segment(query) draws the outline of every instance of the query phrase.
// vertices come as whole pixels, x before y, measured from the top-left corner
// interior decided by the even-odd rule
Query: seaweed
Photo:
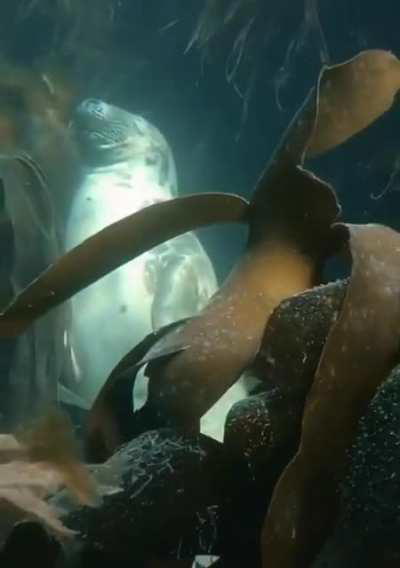
[[[340,229],[345,230],[353,260],[351,277],[339,316],[331,328],[305,405],[299,449],[281,476],[275,488],[263,530],[263,563],[271,567],[308,566],[329,532],[337,514],[337,495],[338,485],[344,474],[347,460],[347,452],[354,439],[358,422],[378,386],[385,378],[394,364],[399,345],[398,322],[400,315],[400,266],[398,260],[400,248],[400,234],[386,227],[377,225],[341,225]]]
[[[82,505],[95,505],[97,495],[93,479],[86,467],[81,463],[72,433],[72,426],[67,418],[59,412],[50,411],[38,421],[21,428],[13,435],[0,435],[0,496],[2,512],[0,541],[4,541],[4,532],[10,530],[15,521],[27,518],[39,519],[52,533],[63,539],[72,537],[75,533],[72,529],[66,527],[59,518],[57,510],[47,503],[46,498],[57,491],[62,486],[66,486]]]
[[[175,355],[171,355],[168,334],[161,338],[157,357],[169,355],[161,364],[154,360],[148,365],[149,394],[146,406],[135,415],[137,429],[129,431],[131,435],[151,426],[176,426],[196,429],[199,419],[255,359],[270,315],[282,300],[319,283],[321,268],[326,257],[332,253],[334,240],[330,227],[337,217],[340,209],[332,188],[302,167],[305,158],[330,149],[364,128],[389,108],[397,88],[398,60],[388,53],[376,50],[364,52],[343,64],[323,69],[316,89],[312,90],[287,131],[257,183],[248,211],[249,235],[247,248],[226,281],[202,312],[177,331],[181,347]],[[126,386],[122,386],[116,374],[112,373],[95,402],[89,422],[88,439],[88,455],[93,459],[104,459],[118,444],[107,448],[106,443],[101,455],[90,451],[91,440],[107,438],[106,425],[102,426],[103,416],[111,414],[113,405],[118,401],[118,416],[129,416],[132,410]],[[363,107],[363,114],[350,113],[351,104],[358,108],[364,95],[365,77],[375,77],[378,72],[391,79],[375,85],[379,106]],[[344,130],[333,118],[342,112],[344,95],[351,86],[353,90],[346,115],[350,117]],[[115,438],[120,418],[115,414],[113,429]],[[359,77],[359,90],[354,90],[354,77]],[[125,441],[121,432],[119,443]]]
[[[354,440],[359,421],[376,389],[397,361],[399,341],[397,327],[400,310],[399,233],[381,225],[347,225],[337,222],[341,210],[332,187],[304,168],[305,160],[334,148],[364,129],[390,108],[400,86],[400,61],[391,54],[377,49],[363,52],[347,62],[323,69],[318,81],[290,125],[258,181],[249,204],[237,196],[214,194],[181,198],[147,208],[107,228],[69,252],[18,295],[0,317],[0,336],[19,335],[36,320],[83,288],[149,248],[184,231],[215,222],[247,222],[249,230],[247,246],[227,280],[199,315],[152,334],[134,348],[110,375],[91,410],[87,434],[89,458],[103,461],[125,442],[132,448],[153,434],[149,431],[157,427],[154,436],[181,436],[185,452],[192,447],[187,437],[198,437],[199,419],[245,370],[255,369],[258,377],[279,387],[277,398],[267,394],[241,404],[238,420],[233,413],[228,419],[225,448],[240,461],[249,451],[256,468],[262,453],[271,469],[271,477],[264,488],[265,509],[272,494],[261,538],[262,566],[285,568],[310,565],[334,526],[338,513],[337,491],[346,471],[348,450]],[[288,309],[296,320],[296,310],[313,309],[306,295],[328,299],[321,320],[312,323],[292,346],[294,357],[286,363],[280,354],[275,365],[274,349],[283,350],[278,340],[294,333],[295,325],[283,330],[278,311]],[[328,257],[343,250],[352,256],[352,271],[348,284],[314,289],[301,298],[298,294],[321,284],[321,271]],[[130,393],[137,368],[148,363],[149,392],[145,407],[133,413]],[[205,488],[183,470],[182,479],[196,492]],[[290,367],[301,353],[307,356],[295,374]],[[155,527],[154,507],[144,530],[151,534]],[[157,499],[158,506],[169,497],[164,485]],[[164,466],[157,449],[155,468]],[[142,515],[136,493],[130,496]],[[365,91],[368,87],[371,103],[365,105]],[[126,496],[118,496],[121,507],[126,505]],[[109,538],[106,522],[102,542]],[[126,521],[122,508],[118,523]],[[204,493],[196,505],[203,507]],[[183,506],[179,519],[187,518]],[[111,538],[128,536],[122,531]],[[266,512],[260,507],[258,519]]]

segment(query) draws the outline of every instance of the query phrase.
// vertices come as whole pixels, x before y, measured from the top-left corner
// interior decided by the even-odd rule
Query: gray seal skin
[[[148,333],[174,321],[194,315],[204,306],[217,289],[217,281],[211,261],[194,233],[186,233],[157,247],[113,272],[72,298],[72,321],[69,338],[74,352],[78,380],[75,391],[89,406],[112,369],[125,354]],[[71,124],[71,128],[84,163],[85,171],[84,180],[74,197],[66,229],[66,250],[70,249],[106,226],[153,203],[177,196],[177,185],[175,164],[170,147],[161,132],[144,118],[99,100],[89,99],[82,102],[77,108]],[[206,419],[208,432],[218,438],[222,438],[223,426],[220,420],[232,403],[246,394],[244,386],[239,383],[219,404]],[[146,380],[143,375],[134,390],[135,408],[140,407],[146,396]]]

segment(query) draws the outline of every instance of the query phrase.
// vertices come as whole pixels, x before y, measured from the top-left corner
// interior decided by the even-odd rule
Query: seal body
[[[113,368],[124,355],[147,334],[167,324],[197,314],[206,304],[218,286],[213,266],[205,250],[194,233],[187,233],[164,243],[111,273],[72,298],[72,319],[67,341],[73,352],[77,382],[74,391],[89,406]],[[144,118],[98,100],[88,99],[78,107],[71,127],[85,165],[84,181],[75,195],[67,224],[65,244],[67,250],[108,225],[151,204],[178,196],[175,164],[170,147],[161,132]],[[246,382],[238,381],[205,416],[202,422],[202,432],[222,440],[225,416],[233,403],[247,395]],[[137,380],[133,394],[135,410],[145,403],[147,392],[147,381],[144,368]]]
[[[69,339],[73,349],[77,376],[76,392],[90,405],[111,370],[128,351],[148,333],[166,324],[197,313],[217,289],[217,280],[210,260],[197,237],[192,233],[187,233],[157,247],[115,271],[75,296],[72,301],[72,318]],[[155,202],[169,199],[177,194],[176,170],[171,151],[161,132],[143,118],[97,100],[87,100],[77,109],[72,128],[82,152],[86,170],[83,182],[75,195],[67,224],[65,245],[68,250],[108,225]],[[136,394],[139,398],[145,395],[144,381]]]

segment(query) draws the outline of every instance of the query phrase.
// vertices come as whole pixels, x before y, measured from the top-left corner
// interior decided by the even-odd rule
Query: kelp
[[[359,423],[354,444],[349,452],[349,464],[347,474],[340,487],[340,513],[334,530],[328,539],[317,559],[312,568],[344,568],[354,566],[392,568],[398,565],[400,557],[399,528],[399,505],[400,499],[398,478],[399,474],[400,390],[400,366],[396,365],[389,376],[378,389]]]
[[[258,182],[249,206],[249,236],[247,249],[219,291],[198,317],[191,320],[174,334],[174,344],[179,335],[181,346],[177,353],[161,363],[150,363],[146,371],[149,378],[149,394],[147,403],[136,417],[138,423],[143,422],[140,415],[151,418],[154,425],[177,425],[195,429],[199,419],[253,361],[257,354],[268,319],[275,307],[285,298],[318,284],[321,267],[332,246],[330,226],[340,212],[332,188],[301,167],[305,158],[329,149],[355,134],[376,119],[378,112],[386,111],[398,87],[396,80],[399,69],[390,53],[376,50],[364,52],[340,66],[323,69],[316,89],[312,90],[287,131]],[[341,112],[343,96],[347,84],[354,85],[354,76],[376,76],[376,67],[384,69],[385,82],[376,84],[377,95],[385,102],[378,107],[364,107],[363,119],[357,114],[346,125],[346,130],[332,127],[332,117]],[[101,425],[104,417],[110,416],[114,404],[120,416],[131,414],[131,405],[127,387],[121,388],[117,377],[113,372],[95,402],[89,424],[89,439],[105,439],[107,435]],[[360,81],[360,89],[353,93],[351,104],[357,106],[364,97],[364,81]],[[165,355],[171,355],[168,334],[158,344],[158,358],[163,355],[162,344],[166,347]],[[116,415],[113,427],[114,436],[119,427]],[[330,138],[324,133],[330,127],[332,131]],[[108,455],[105,448],[102,457]]]
[[[400,87],[400,62],[391,53],[370,49],[344,63],[323,69],[316,85],[293,120],[256,185],[250,204],[235,195],[208,194],[179,198],[147,208],[101,231],[56,261],[47,271],[21,291],[0,316],[0,337],[20,336],[38,319],[99,278],[148,249],[187,230],[219,222],[246,222],[250,228],[247,248],[223,286],[201,314],[148,337],[120,363],[102,389],[90,415],[89,446],[92,456],[103,460],[134,432],[130,423],[145,415],[147,430],[151,424],[176,426],[197,431],[200,417],[243,372],[253,366],[267,382],[275,321],[271,316],[277,307],[297,300],[289,298],[318,284],[325,259],[344,243],[352,259],[352,273],[343,298],[335,295],[337,319],[329,312],[320,331],[315,357],[325,340],[324,334],[331,325],[304,408],[299,449],[281,476],[275,488],[262,535],[263,566],[271,568],[309,567],[337,518],[337,490],[347,468],[347,452],[354,439],[358,423],[377,387],[391,370],[398,354],[398,321],[400,313],[400,234],[380,225],[333,225],[341,211],[333,189],[304,168],[305,160],[328,151],[360,132],[390,108]],[[132,416],[130,391],[136,368],[148,362],[149,394],[145,407]],[[314,362],[295,377],[295,386],[278,371],[274,376],[286,397],[307,394]],[[290,429],[282,420],[282,405],[278,402],[276,420],[283,442]],[[40,182],[42,172],[18,161],[17,168],[23,168]],[[18,443],[5,439],[8,456],[18,453]],[[65,479],[72,488],[75,466],[68,470]],[[43,460],[39,445],[28,460]],[[14,133],[6,126],[2,132],[13,141]],[[53,176],[57,170],[57,160],[50,167]],[[50,143],[39,145],[39,156]],[[32,470],[30,480],[36,482],[36,472]],[[82,497],[86,490],[75,486]],[[58,469],[65,462],[55,459]]]
[[[73,437],[71,424],[63,414],[51,410],[36,422],[19,429],[14,435],[0,435],[0,501],[2,530],[9,530],[15,521],[30,518],[38,519],[50,530],[62,538],[74,536],[75,532],[65,526],[59,518],[56,510],[45,499],[60,488],[65,485],[81,504],[92,505],[96,503],[96,487],[89,472],[79,459],[79,453]],[[0,539],[5,538],[2,533]]]
[[[250,237],[247,249],[224,284],[201,313],[174,332],[173,341],[177,353],[171,354],[170,337],[165,334],[157,346],[157,358],[151,360],[147,372],[149,379],[149,395],[145,406],[135,418],[140,422],[142,414],[154,416],[154,425],[176,425],[197,429],[200,418],[240,376],[256,356],[268,317],[281,300],[316,284],[319,278],[319,268],[326,251],[327,234],[339,211],[334,193],[329,186],[288,160],[286,166],[287,148],[285,144],[281,157],[273,167],[277,174],[272,184],[265,184],[262,178],[256,192],[257,201],[261,192],[265,195],[264,213],[251,202],[249,208]],[[113,406],[118,404],[118,416],[131,414],[130,396],[126,396],[127,389],[115,374],[103,387],[92,409],[88,434],[92,439],[106,437],[104,415],[113,413]],[[119,417],[114,416],[114,433],[118,428]],[[298,189],[289,200],[294,185]],[[157,361],[164,356],[164,361],[160,366]],[[124,391],[118,394],[120,386]]]
[[[22,333],[36,318],[40,317],[98,279],[149,249],[170,238],[199,227],[224,222],[244,222],[247,211],[247,200],[234,195],[214,193],[181,197],[147,207],[107,227],[64,255],[17,296],[3,312],[0,317],[0,336],[8,337]],[[176,222],[171,224],[171,217]]]
[[[312,157],[327,151],[350,138],[355,134],[365,128],[391,108],[400,87],[400,66],[398,58],[392,53],[379,50],[368,50],[360,53],[348,61],[346,65],[339,64],[329,67],[329,72],[323,75],[320,88],[319,107],[319,118],[318,127],[314,132],[308,150],[308,156]]]
[[[175,336],[176,354],[171,354],[168,335],[164,336],[158,350],[157,360],[168,354],[161,364],[154,365],[154,377],[150,377],[148,400],[144,410],[153,414],[162,423],[197,428],[199,419],[253,361],[257,354],[268,319],[275,307],[285,298],[318,284],[320,271],[326,256],[332,252],[332,235],[330,227],[338,216],[339,206],[331,187],[303,168],[304,160],[342,143],[372,122],[389,107],[399,86],[399,61],[386,51],[374,50],[363,52],[343,64],[322,70],[317,87],[313,89],[287,131],[258,182],[250,205],[232,215],[227,207],[224,220],[246,220],[249,225],[248,246],[226,282],[199,316],[190,320],[177,331]],[[156,211],[149,208],[104,230],[70,252],[19,295],[0,318],[0,329],[3,336],[20,333],[34,319],[132,257],[183,230],[193,229],[200,224],[196,219],[197,209],[189,207],[182,200],[162,204],[167,210],[157,209],[157,229],[145,219]],[[99,427],[102,413],[112,414],[119,382],[113,375],[114,387],[106,382],[107,397],[99,395],[100,403],[94,406],[91,423]],[[374,105],[363,105],[365,84],[371,85],[370,98],[381,102]],[[345,107],[347,121],[335,121],[335,117],[342,117],[344,101],[350,91],[352,96]],[[194,200],[202,198],[207,215],[212,215],[212,203],[207,207],[207,196],[187,198]],[[96,431],[89,429],[90,435],[101,438],[105,435],[101,429]],[[130,399],[125,396],[125,410],[130,414]],[[114,412],[115,432],[121,418]],[[217,210],[213,221],[222,221]],[[163,353],[164,342],[168,349]]]
[[[2,61],[0,65],[0,175],[2,179],[3,213],[11,228],[12,258],[10,264],[4,267],[1,280],[8,282],[14,294],[18,294],[64,252],[62,244],[63,227],[66,205],[80,173],[79,159],[68,134],[64,121],[67,104],[61,105],[59,98],[39,74],[34,70],[16,66]],[[2,397],[2,413],[5,428],[12,428],[22,420],[37,415],[42,404],[57,401],[57,387],[68,352],[64,344],[64,331],[68,315],[68,305],[64,305],[47,317],[37,322],[17,339],[11,358],[6,397]],[[2,306],[10,298],[3,298]]]
[[[297,454],[285,469],[276,486],[263,530],[263,566],[283,568],[309,566],[330,530],[337,514],[337,487],[344,474],[347,460],[347,452],[353,441],[358,423],[376,389],[390,371],[398,354],[399,340],[398,323],[400,315],[400,234],[386,227],[377,225],[342,225],[337,228],[345,231],[352,258],[352,273],[340,314],[329,333],[304,410],[301,439]]]

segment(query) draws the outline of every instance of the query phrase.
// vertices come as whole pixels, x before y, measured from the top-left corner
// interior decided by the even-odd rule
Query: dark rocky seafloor
[[[178,566],[190,566],[191,559],[198,554],[214,554],[221,557],[215,567],[260,567],[260,532],[275,483],[298,447],[304,402],[315,372],[330,327],[337,317],[346,289],[344,280],[306,292],[283,302],[271,317],[254,371],[263,382],[257,393],[235,404],[227,416],[223,445],[202,435],[185,435],[171,428],[154,429],[149,422],[147,431],[120,448],[106,463],[91,467],[103,497],[100,505],[94,508],[80,507],[69,501],[64,491],[55,496],[52,502],[64,510],[62,520],[69,527],[79,531],[79,539],[55,553],[54,539],[44,539],[33,522],[12,532],[0,557],[1,565],[18,566],[22,543],[34,541],[44,566],[97,567],[101,566],[168,567],[176,559],[186,562]],[[340,519],[312,568],[400,566],[400,531],[400,468],[400,371],[397,367],[377,392],[360,423],[358,437],[349,454],[349,472],[342,486]],[[75,414],[72,419],[84,426],[84,417]]]

